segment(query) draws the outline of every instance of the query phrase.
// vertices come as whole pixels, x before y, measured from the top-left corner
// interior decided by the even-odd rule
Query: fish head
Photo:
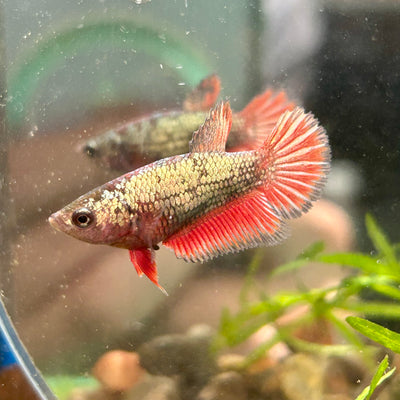
[[[79,149],[90,158],[99,162],[109,168],[117,170],[131,171],[137,165],[133,162],[137,156],[141,154],[139,150],[139,145],[135,143],[131,143],[128,147],[123,141],[121,135],[118,131],[110,130],[101,135],[91,139],[82,144]]]
[[[111,130],[106,132],[103,134],[89,140],[81,146],[81,151],[91,158],[104,160],[102,159],[112,156],[116,156],[121,145],[121,138],[116,132]]]
[[[105,190],[100,188],[80,197],[60,210],[56,212],[49,217],[49,222],[52,227],[77,239],[94,244],[104,244],[113,245],[121,241],[125,242],[124,237],[130,234],[134,225],[133,216],[130,212],[129,208],[119,194],[115,191]]]

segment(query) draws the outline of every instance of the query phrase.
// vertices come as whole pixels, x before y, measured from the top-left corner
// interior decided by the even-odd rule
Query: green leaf
[[[374,375],[371,381],[369,393],[368,392],[367,399],[373,394],[373,393],[378,384],[379,381],[384,374],[386,369],[387,369],[389,364],[388,361],[388,357],[386,354],[384,358],[379,365],[377,370]]]
[[[298,259],[314,259],[316,255],[320,253],[324,250],[325,246],[324,242],[322,241],[317,241],[312,244],[304,250],[303,251],[297,258]]]
[[[397,353],[400,353],[400,334],[392,331],[377,324],[359,317],[349,317],[345,319],[353,328],[365,336],[376,342],[381,344],[391,350]]]
[[[375,248],[384,256],[388,264],[391,268],[393,272],[399,273],[400,267],[397,261],[394,248],[386,237],[386,236],[383,232],[379,227],[373,217],[369,213],[366,216],[366,227],[370,238],[373,243]]]
[[[234,346],[239,344],[246,340],[250,336],[262,327],[262,326],[275,319],[275,314],[271,318],[268,313],[254,316],[248,309],[243,309],[233,316],[230,313],[228,309],[224,309],[222,313],[220,322],[218,343],[220,344],[224,343],[229,346]]]
[[[367,314],[373,316],[391,318],[400,318],[400,305],[386,302],[378,302],[380,301],[372,302],[367,302],[356,301],[345,304],[341,304],[340,308],[363,314]]]
[[[396,300],[400,300],[400,291],[398,288],[393,286],[389,284],[381,283],[371,283],[370,288],[379,293],[388,297]]]
[[[287,335],[284,339],[285,342],[289,344],[289,346],[293,348],[297,351],[314,353],[315,354],[321,354],[333,356],[347,356],[351,352],[356,351],[354,346],[352,345],[339,344],[335,345],[327,345],[310,342],[300,339],[290,335]],[[367,348],[364,349],[367,350]]]
[[[336,317],[334,313],[332,312],[327,312],[326,314],[326,318],[333,324],[350,343],[359,348],[363,348],[364,344],[360,339],[359,335],[357,335],[355,331],[348,326],[343,320]]]
[[[377,259],[367,255],[360,253],[334,253],[332,254],[323,254],[317,257],[317,260],[327,264],[337,264],[344,265],[356,268],[367,274],[389,273],[391,271],[388,266]]]
[[[266,355],[267,351],[268,351],[276,344],[281,340],[280,336],[277,334],[274,336],[269,340],[261,344],[248,355],[246,357],[243,367],[247,367],[249,366],[260,359]]]
[[[276,268],[271,274],[271,276],[298,269],[308,264],[308,262],[313,261],[317,255],[321,253],[324,249],[325,245],[323,241],[317,241],[312,244],[308,247],[293,261],[284,264]]]
[[[286,263],[276,268],[271,272],[271,276],[273,276],[292,271],[299,269],[304,266],[308,265],[309,261],[308,259],[296,259],[296,260]]]
[[[261,249],[255,253],[247,270],[244,282],[239,297],[240,303],[244,305],[248,300],[248,295],[255,282],[255,275],[259,268],[263,257],[264,252]]]
[[[355,400],[369,400],[376,388],[380,385],[387,379],[395,372],[396,368],[393,368],[385,374],[384,373],[388,366],[388,358],[387,354],[378,367],[378,368],[371,381],[371,384],[365,388],[362,392]]]

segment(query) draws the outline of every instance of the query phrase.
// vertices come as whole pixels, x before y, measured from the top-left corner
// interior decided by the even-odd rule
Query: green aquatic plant
[[[378,367],[371,381],[371,384],[366,387],[356,399],[357,400],[369,400],[374,393],[375,389],[380,386],[383,382],[392,376],[396,369],[396,368],[389,369],[386,373],[385,371],[389,368],[388,356],[385,357],[381,362]]]
[[[301,288],[288,292],[280,292],[271,296],[264,292],[255,278],[261,260],[258,252],[249,268],[240,297],[240,307],[238,312],[233,314],[227,308],[222,312],[218,334],[213,347],[218,350],[228,346],[235,346],[244,341],[263,326],[269,323],[275,327],[275,334],[247,357],[246,364],[250,364],[264,355],[266,351],[279,341],[285,342],[294,350],[332,354],[345,355],[349,351],[362,349],[366,353],[374,350],[372,346],[366,346],[352,326],[362,333],[372,338],[393,350],[393,336],[380,334],[381,339],[377,340],[378,325],[350,318],[346,321],[340,314],[365,315],[371,318],[382,318],[395,319],[400,317],[400,306],[397,302],[400,298],[400,273],[399,246],[391,244],[372,216],[366,215],[366,230],[376,251],[369,253],[324,253],[324,244],[320,242],[315,243],[305,250],[293,261],[278,267],[271,275],[277,275],[289,271],[294,273],[313,262],[318,262],[321,267],[337,264],[352,268],[351,273],[333,286],[321,288]],[[294,331],[303,325],[322,320],[326,321],[340,333],[346,344],[334,345],[324,345],[306,341],[295,336]],[[308,306],[308,312],[300,315],[289,323],[281,324],[277,320],[297,306]],[[365,300],[361,295],[367,290],[385,296],[385,300]],[[250,299],[249,293],[256,294],[257,300]],[[368,324],[368,334],[365,328]],[[392,346],[388,346],[391,339]],[[399,341],[396,348],[400,348]]]
[[[362,318],[356,317],[348,317],[346,320],[353,328],[365,336],[391,350],[396,353],[400,354],[400,334],[397,333],[380,325]]]

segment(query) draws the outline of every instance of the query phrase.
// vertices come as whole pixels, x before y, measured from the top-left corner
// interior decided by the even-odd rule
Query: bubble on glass
[[[28,132],[28,137],[34,137],[36,133],[38,130],[38,126],[36,125],[34,125],[32,129]]]

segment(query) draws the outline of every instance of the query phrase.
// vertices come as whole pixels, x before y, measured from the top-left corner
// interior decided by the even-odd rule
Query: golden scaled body
[[[122,176],[87,193],[52,215],[48,220],[55,228],[83,241],[98,244],[105,244],[129,249],[131,260],[139,275],[146,274],[159,288],[154,252],[160,242],[174,251],[177,257],[190,261],[206,261],[218,256],[257,246],[276,244],[286,237],[286,220],[306,212],[320,195],[329,168],[330,152],[326,133],[315,118],[300,108],[285,112],[257,150],[226,153],[225,147],[232,124],[232,115],[229,102],[216,107],[198,130],[194,132],[189,147],[189,153],[160,160]]]
[[[179,229],[206,214],[211,210],[224,205],[227,201],[244,194],[253,188],[255,184],[266,176],[264,170],[257,172],[257,160],[254,152],[228,153],[212,153],[191,153],[162,160],[141,168],[99,188],[78,199],[72,208],[86,208],[94,211],[96,217],[95,226],[104,233],[104,237],[98,236],[90,238],[87,231],[76,231],[75,237],[81,239],[80,234],[85,234],[85,239],[94,243],[105,243],[124,248],[141,247],[151,247],[164,240]],[[124,235],[117,234],[114,238],[110,237],[109,225],[119,228]]]

